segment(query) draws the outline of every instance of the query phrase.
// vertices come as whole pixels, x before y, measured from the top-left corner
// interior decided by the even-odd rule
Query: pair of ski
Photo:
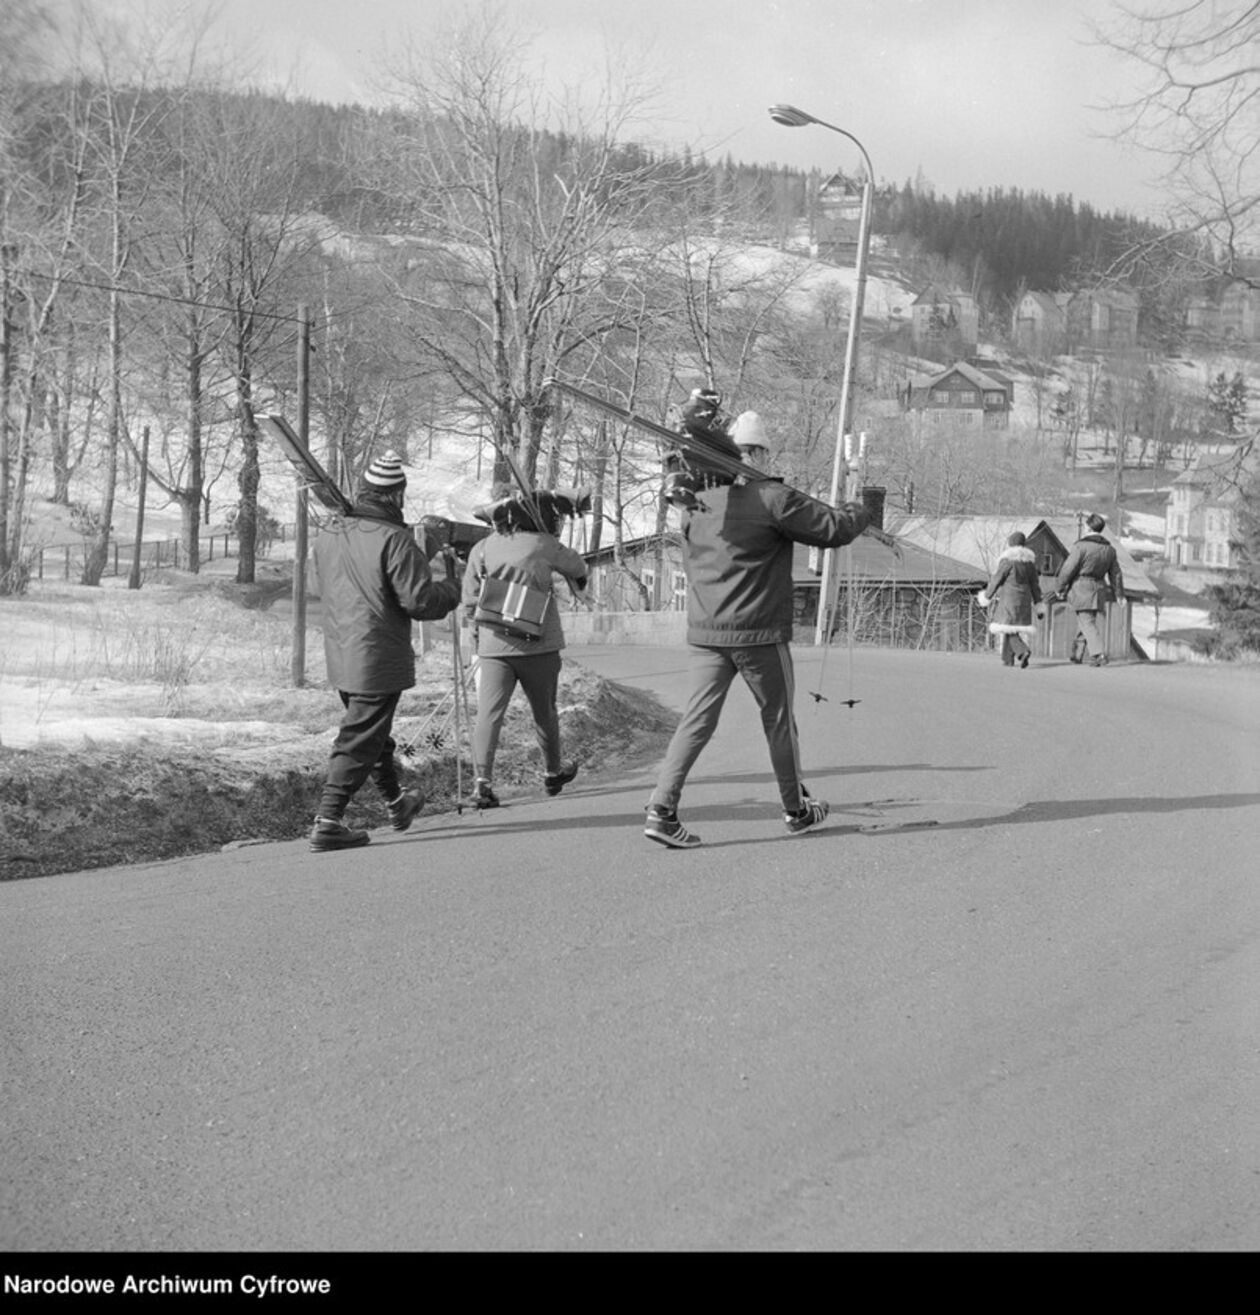
[[[746,463],[740,458],[732,457],[717,445],[699,435],[677,431],[610,400],[570,383],[553,378],[544,381],[544,385],[655,437],[662,447],[664,454],[675,453],[684,460],[715,468],[721,473],[751,481],[781,482],[777,478]],[[881,543],[897,551],[898,547],[895,537],[874,526],[868,526],[864,532]]]

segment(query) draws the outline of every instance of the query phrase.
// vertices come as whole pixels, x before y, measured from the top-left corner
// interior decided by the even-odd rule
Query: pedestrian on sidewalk
[[[1030,645],[1036,631],[1033,619],[1034,606],[1041,603],[1039,575],[1033,551],[1027,547],[1025,535],[1017,531],[1010,535],[990,580],[977,599],[982,607],[993,609],[990,615],[989,632],[1000,637],[1000,657],[1004,666],[1027,669],[1032,651]]]
[[[316,540],[313,555],[323,613],[323,631],[328,680],[337,691],[345,712],[332,748],[315,823],[310,835],[310,849],[319,852],[357,847],[369,843],[368,831],[346,827],[343,818],[350,800],[370,777],[386,800],[393,829],[405,831],[425,802],[420,792],[403,790],[391,730],[401,693],[416,683],[411,621],[441,619],[457,606],[461,592],[457,579],[434,579],[428,561],[403,517],[406,479],[399,456],[390,450],[366,467],[351,512],[330,522]]]
[[[1080,663],[1087,655],[1089,665],[1097,667],[1108,663],[1102,620],[1108,601],[1124,599],[1123,577],[1115,548],[1103,535],[1106,524],[1104,516],[1093,512],[1085,522],[1089,532],[1075,543],[1061,567],[1056,580],[1055,597],[1063,597],[1076,614],[1078,635],[1073,647],[1072,662]]]
[[[542,757],[544,792],[554,797],[578,774],[577,762],[563,760],[557,702],[565,635],[553,592],[553,572],[565,577],[579,594],[586,587],[588,568],[583,558],[557,538],[564,518],[563,501],[544,494],[532,499],[504,497],[490,509],[493,533],[473,546],[463,578],[463,604],[474,629],[478,664],[477,711],[471,743],[476,777],[472,804],[480,810],[501,805],[493,786],[495,760],[502,727],[514,691],[519,684],[529,704]],[[540,635],[533,638],[476,620],[483,580],[488,576],[524,583],[547,599]]]
[[[696,492],[696,505],[682,514],[683,558],[687,576],[691,687],[687,707],[670,743],[647,809],[645,836],[652,841],[675,848],[694,848],[701,840],[678,820],[677,807],[689,772],[717,728],[722,707],[735,676],[740,676],[757,702],[788,830],[798,834],[826,819],[828,804],[811,798],[801,779],[798,732],[794,712],[794,667],[789,645],[793,619],[792,563],[794,542],[830,549],[851,542],[870,521],[869,512],[857,503],[834,509],[776,480],[740,480],[728,474],[711,474]],[[764,437],[764,429],[745,412],[743,432]]]

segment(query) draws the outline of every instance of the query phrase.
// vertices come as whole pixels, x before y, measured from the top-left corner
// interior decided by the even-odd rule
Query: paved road
[[[652,773],[585,776],[560,798],[519,800],[495,814],[435,817],[353,853],[313,857],[297,840],[182,861],[9,883],[0,888],[0,984],[6,1004],[0,1074],[0,1250],[558,1249],[1239,1250],[1260,1247],[1260,897],[1255,860],[1260,808],[1260,671],[1171,666],[1005,670],[992,658],[833,650],[824,671],[808,649],[799,658],[800,718],[811,787],[834,804],[829,827],[797,838],[783,832],[750,698],[737,689],[681,810],[707,843],[690,854],[658,849],[638,833]],[[682,699],[685,656],[673,650],[574,650],[600,673]]]

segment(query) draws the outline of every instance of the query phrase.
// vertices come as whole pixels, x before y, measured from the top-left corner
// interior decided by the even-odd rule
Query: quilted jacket
[[[446,579],[434,579],[428,560],[399,512],[371,501],[357,503],[351,515],[333,520],[316,539],[313,555],[320,596],[328,680],[334,688],[350,693],[388,693],[409,688],[415,685],[415,659],[412,643],[412,620],[438,619],[452,611],[459,601],[459,584]]]
[[[698,494],[699,507],[683,514],[684,560],[688,581],[688,643],[705,646],[730,647],[789,642],[792,634],[793,612],[792,566],[794,542],[825,548],[848,544],[871,522],[866,507],[854,503],[836,509],[777,480],[759,480],[707,489]]]

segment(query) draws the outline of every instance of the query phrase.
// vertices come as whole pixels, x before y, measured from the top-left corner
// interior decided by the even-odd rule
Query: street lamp
[[[770,117],[778,124],[789,127],[801,127],[814,124],[838,133],[853,143],[861,154],[865,172],[861,201],[856,269],[856,286],[848,329],[840,409],[830,495],[830,501],[833,506],[839,503],[845,441],[853,413],[853,393],[859,332],[863,313],[874,182],[873,168],[866,149],[853,134],[790,105],[777,104],[769,107]],[[824,552],[815,638],[816,645],[826,644],[829,639],[833,599],[834,549]]]

